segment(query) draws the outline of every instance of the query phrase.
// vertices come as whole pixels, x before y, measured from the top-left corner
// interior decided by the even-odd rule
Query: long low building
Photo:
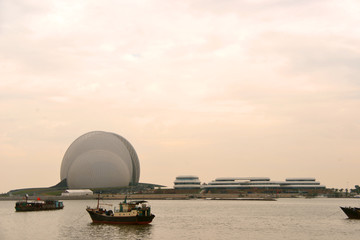
[[[93,195],[93,191],[92,191],[89,189],[68,189],[64,191],[61,195],[62,196],[82,196]]]
[[[264,177],[236,177],[232,178],[217,178],[207,184],[201,186],[202,189],[252,189],[256,188],[269,189],[323,189],[327,188],[323,185],[320,185],[320,182],[317,182],[315,178],[288,178],[284,181],[271,181],[270,178]]]
[[[217,178],[211,182],[202,184],[197,176],[191,175],[184,175],[176,177],[174,184],[174,189],[178,190],[181,189],[183,190],[188,189],[196,189],[208,191],[209,190],[225,190],[227,189],[232,190],[237,189],[253,191],[264,191],[268,190],[275,191],[284,191],[289,192],[298,191],[317,190],[326,189],[326,186],[322,185],[314,178],[288,178],[283,181],[272,181],[267,177],[223,177]]]

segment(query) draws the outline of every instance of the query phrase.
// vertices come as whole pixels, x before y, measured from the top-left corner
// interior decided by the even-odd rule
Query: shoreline
[[[189,200],[193,199],[214,200],[231,200],[266,201],[275,201],[279,198],[302,198],[306,199],[319,198],[334,198],[332,197],[320,196],[308,198],[297,194],[278,194],[274,195],[262,194],[247,194],[243,196],[239,196],[239,194],[213,194],[208,194],[133,194],[129,195],[123,194],[105,194],[101,195],[101,199],[106,200],[124,200],[126,196],[130,200]],[[28,200],[35,200],[39,198],[42,200],[93,200],[98,198],[97,193],[92,195],[80,196],[53,196],[43,195],[29,196]],[[25,199],[23,196],[7,196],[5,197],[0,197],[0,201],[17,201]]]

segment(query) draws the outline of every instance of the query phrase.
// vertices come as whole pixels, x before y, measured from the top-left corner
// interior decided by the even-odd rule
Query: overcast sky
[[[360,183],[360,2],[356,0],[183,0],[179,1],[135,0],[61,0],[0,0],[0,193],[19,188],[32,187],[45,187],[57,184],[60,180],[60,165],[65,152],[72,142],[81,135],[94,130],[110,131],[125,137],[136,149],[141,165],[140,181],[172,186],[176,176],[187,174],[197,175],[203,183],[219,177],[266,177],[280,181],[288,177],[313,177],[328,187],[351,188]]]

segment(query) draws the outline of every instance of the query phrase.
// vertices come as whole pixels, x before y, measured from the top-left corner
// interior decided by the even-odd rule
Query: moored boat
[[[340,207],[344,213],[348,216],[349,219],[360,219],[360,208],[352,207]]]
[[[27,211],[35,211],[52,210],[56,210],[63,209],[64,207],[63,203],[61,201],[53,200],[47,200],[43,201],[39,199],[34,201],[28,201],[28,197],[26,194],[25,198],[27,198],[25,200],[16,202],[15,206],[15,210],[18,212]]]
[[[94,223],[98,223],[121,224],[147,224],[151,223],[155,215],[151,213],[151,207],[149,206],[147,201],[131,201],[127,202],[126,197],[124,201],[119,204],[119,208],[114,207],[114,210],[107,210],[99,204],[99,197],[98,199],[98,204],[96,208],[87,207],[86,211],[88,212],[91,218]]]

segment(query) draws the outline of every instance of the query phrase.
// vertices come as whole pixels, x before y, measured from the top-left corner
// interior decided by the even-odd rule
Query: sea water
[[[0,201],[0,240],[25,239],[57,239],[61,240],[80,239],[169,239],[173,240],[182,239],[276,239],[293,240],[304,239],[320,239],[355,240],[360,239],[360,220],[349,220],[338,206],[360,206],[360,200],[352,199],[337,199],[315,198],[313,199],[279,199],[275,201],[206,200],[151,200],[152,211],[156,216],[150,225],[121,225],[93,224],[86,210],[87,206],[96,206],[96,200],[72,200],[64,201],[65,208],[61,210],[34,212],[14,212],[15,201]],[[108,210],[119,204],[118,200],[105,201],[113,206],[105,205]]]

